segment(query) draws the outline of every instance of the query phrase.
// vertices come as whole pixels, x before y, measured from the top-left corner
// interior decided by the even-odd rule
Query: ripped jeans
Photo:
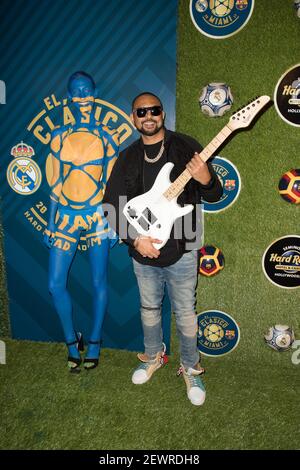
[[[172,309],[175,314],[177,334],[179,335],[181,363],[185,368],[194,367],[199,361],[199,353],[197,347],[197,318],[195,312],[195,307],[196,289],[198,273],[198,251],[191,251],[183,255],[177,262],[170,266],[166,267],[156,267],[140,264],[133,259],[133,265],[139,288],[141,304],[141,318],[143,327],[145,352],[152,360],[158,352],[162,350],[162,343],[163,339],[162,334],[161,307],[164,294],[165,283],[166,284]]]

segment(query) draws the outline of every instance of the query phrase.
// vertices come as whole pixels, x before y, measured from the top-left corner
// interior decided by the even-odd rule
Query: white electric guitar
[[[130,200],[124,207],[123,212],[129,222],[136,230],[140,235],[147,236],[161,240],[161,243],[153,244],[155,248],[159,249],[163,247],[169,238],[173,225],[176,219],[190,213],[193,209],[193,205],[189,204],[184,207],[180,207],[177,203],[177,198],[184,189],[185,186],[192,177],[186,168],[172,184],[170,178],[170,174],[175,164],[169,162],[164,165],[157,176],[155,181],[151,189],[145,193]],[[246,106],[232,115],[228,123],[206,147],[199,154],[203,161],[206,162],[229,136],[232,132],[238,129],[248,127],[254,118],[270,100],[270,96],[261,96],[251,102]]]

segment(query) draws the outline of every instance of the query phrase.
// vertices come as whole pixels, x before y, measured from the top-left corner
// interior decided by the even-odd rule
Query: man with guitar
[[[190,179],[180,191],[177,202],[181,208],[188,204],[193,205],[192,217],[182,217],[178,220],[189,220],[194,234],[197,230],[195,206],[201,203],[202,198],[209,202],[219,201],[223,191],[222,186],[211,164],[203,161],[199,154],[202,149],[201,145],[191,137],[167,130],[164,125],[165,114],[160,99],[148,91],[139,95],[133,100],[131,118],[141,137],[123,151],[115,165],[106,189],[104,202],[113,205],[117,213],[117,223],[108,215],[108,220],[121,237],[129,246],[129,253],[133,260],[133,265],[139,287],[141,303],[141,316],[143,328],[145,352],[137,355],[142,364],[133,372],[132,380],[134,384],[144,384],[166,362],[165,349],[162,336],[161,315],[161,306],[166,284],[172,308],[175,313],[177,330],[179,336],[181,365],[179,372],[183,375],[187,388],[187,395],[193,405],[202,405],[205,400],[205,389],[200,376],[204,371],[199,362],[199,353],[197,349],[197,324],[195,310],[195,301],[198,272],[198,251],[201,246],[196,246],[194,250],[188,251],[186,235],[181,235],[180,240],[176,236],[176,230],[172,229],[169,238],[160,249],[161,240],[144,234],[130,226],[127,234],[121,231],[122,218],[128,230],[128,223],[122,212],[123,208],[119,196],[126,196],[128,201],[150,190],[163,166],[168,162],[174,163],[170,176],[172,182],[186,169]],[[143,219],[144,229],[157,218],[147,207],[149,220]]]

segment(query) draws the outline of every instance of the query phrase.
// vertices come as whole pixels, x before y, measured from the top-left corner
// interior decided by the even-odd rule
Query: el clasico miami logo
[[[226,38],[235,34],[243,28],[249,20],[252,14],[254,6],[254,0],[190,0],[190,15],[195,26],[202,34],[215,39],[219,39]]]
[[[238,345],[240,338],[240,329],[234,318],[224,312],[217,310],[211,310],[200,313],[197,316],[198,329],[197,334],[197,342],[198,350],[205,355],[210,356],[222,356],[234,350]]]

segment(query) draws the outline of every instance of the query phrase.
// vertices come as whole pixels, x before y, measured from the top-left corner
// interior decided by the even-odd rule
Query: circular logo
[[[238,345],[240,338],[240,330],[235,320],[229,315],[221,311],[215,310],[203,312],[197,315],[198,326],[197,341],[198,350],[205,355],[210,356],[222,356],[232,351]]]
[[[238,197],[240,192],[241,186],[241,179],[238,171],[236,167],[228,160],[221,157],[217,156],[212,159],[212,164],[217,175],[220,180],[223,187],[223,194],[220,200],[213,203],[209,203],[203,200],[203,208],[204,212],[219,212],[226,209],[234,203]]]
[[[297,17],[300,18],[300,0],[294,0],[294,7],[296,14]]]
[[[262,261],[262,265],[264,273],[268,280],[277,286],[289,289],[300,287],[300,237],[296,235],[289,235],[276,240],[268,247],[263,256]]]
[[[21,157],[19,158],[15,158],[9,165],[7,169],[7,180],[12,189],[16,192],[23,195],[27,195],[32,194],[37,191],[40,185],[42,180],[41,171],[37,163],[33,160],[29,158]]]
[[[282,198],[288,202],[294,204],[300,204],[300,169],[292,169],[285,173],[281,178],[278,186],[279,192]]]
[[[249,20],[252,14],[254,6],[254,0],[190,0],[190,15],[195,26],[202,34],[215,39],[221,39],[226,38],[235,34],[244,27]]]
[[[300,64],[294,66],[284,73],[277,83],[274,94],[274,101],[276,110],[281,119],[291,125],[298,127],[300,126]]]

